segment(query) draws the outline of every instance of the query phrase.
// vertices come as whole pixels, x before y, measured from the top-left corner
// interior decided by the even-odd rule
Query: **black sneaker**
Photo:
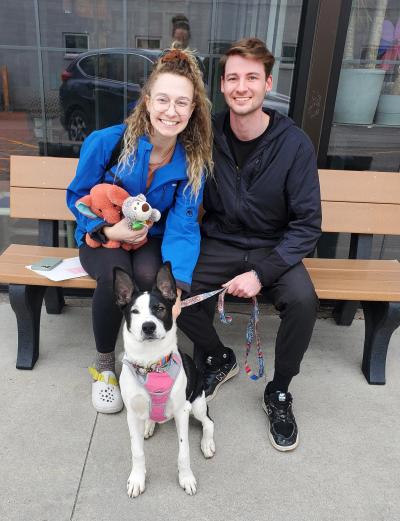
[[[269,394],[264,393],[263,408],[267,415],[270,423],[269,438],[274,448],[280,451],[287,451],[295,449],[298,445],[299,439],[298,431],[294,415],[292,409],[292,396],[289,392],[287,393],[277,391]]]
[[[234,352],[230,348],[226,348],[226,351],[223,356],[223,362],[210,355],[206,358],[203,376],[204,388],[207,401],[213,400],[220,386],[225,382],[236,375],[239,371],[239,369]]]

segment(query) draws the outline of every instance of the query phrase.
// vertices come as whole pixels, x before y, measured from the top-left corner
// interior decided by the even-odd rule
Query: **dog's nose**
[[[142,329],[145,334],[149,336],[153,334],[156,328],[156,324],[155,323],[151,321],[146,321],[148,322],[144,322],[142,326]]]

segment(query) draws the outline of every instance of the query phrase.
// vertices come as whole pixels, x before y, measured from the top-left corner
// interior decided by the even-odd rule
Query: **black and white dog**
[[[190,411],[202,424],[203,430],[201,448],[205,458],[211,458],[215,453],[214,432],[214,423],[209,417],[201,378],[191,358],[177,349],[176,323],[173,318],[172,309],[177,297],[176,285],[168,262],[160,268],[151,292],[140,292],[134,282],[126,272],[118,268],[114,269],[114,291],[117,303],[123,312],[125,319],[123,334],[125,352],[120,380],[121,393],[127,412],[127,418],[131,441],[132,461],[132,469],[126,485],[129,497],[136,497],[145,491],[145,472],[144,439],[152,435],[154,431],[155,423],[162,423],[174,417],[179,440],[178,469],[179,484],[190,496],[196,492],[196,481],[190,466],[188,434],[189,415]]]

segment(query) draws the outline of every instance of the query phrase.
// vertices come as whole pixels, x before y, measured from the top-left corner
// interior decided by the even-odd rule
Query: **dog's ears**
[[[156,283],[156,287],[160,292],[165,299],[174,303],[177,298],[177,293],[175,280],[172,274],[170,261],[167,261],[162,265],[157,274]]]
[[[136,286],[130,275],[121,268],[115,267],[113,273],[114,277],[113,284],[115,300],[117,305],[121,308],[125,306],[131,302],[132,298],[134,292],[138,291]]]

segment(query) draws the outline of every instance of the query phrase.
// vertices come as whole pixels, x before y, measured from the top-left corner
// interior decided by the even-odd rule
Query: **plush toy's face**
[[[117,186],[103,183],[95,186],[91,189],[90,194],[80,199],[76,205],[77,209],[83,214],[91,218],[101,217],[110,224],[117,224],[121,219],[121,209],[123,201],[130,195],[125,190]]]
[[[150,219],[151,214],[152,210],[148,203],[138,200],[133,200],[130,206],[130,210],[129,210],[132,216],[135,220],[144,221]]]

